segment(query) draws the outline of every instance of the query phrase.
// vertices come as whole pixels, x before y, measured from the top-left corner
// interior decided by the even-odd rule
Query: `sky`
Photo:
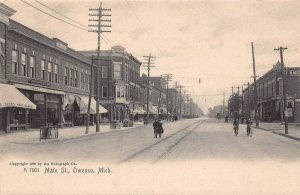
[[[105,33],[101,45],[101,49],[109,49],[115,45],[121,45],[141,61],[143,56],[151,54],[156,57],[155,66],[151,69],[150,76],[157,76],[168,73],[173,75],[172,86],[177,80],[206,113],[209,107],[222,104],[224,92],[226,101],[231,93],[231,86],[235,87],[234,91],[248,82],[253,82],[251,41],[254,45],[257,75],[261,76],[269,70],[280,59],[279,52],[273,50],[281,46],[289,48],[284,51],[284,62],[286,66],[295,67],[300,67],[300,54],[297,49],[300,45],[300,1],[269,1],[259,0],[255,1],[223,0],[216,1],[206,0],[156,0],[152,1],[148,0],[111,0],[102,2],[104,7],[112,9],[112,23],[111,33]],[[97,46],[97,34],[80,29],[60,21],[37,10],[20,0],[5,0],[5,4],[17,11],[11,18],[51,38],[56,37],[68,43],[70,47],[76,50],[95,50]],[[85,26],[92,23],[88,21],[89,8],[99,8],[99,1],[45,1],[39,0],[31,1],[23,0],[56,17],[78,26],[80,25],[69,20],[39,4],[39,2]],[[142,73],[146,73],[146,68],[142,68]]]

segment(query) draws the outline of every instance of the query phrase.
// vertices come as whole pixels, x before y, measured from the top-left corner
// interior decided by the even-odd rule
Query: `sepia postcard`
[[[292,0],[144,0],[109,0],[105,1],[83,0],[1,0],[0,5],[0,195],[22,194],[63,194],[223,194],[300,194],[300,50],[300,1]]]

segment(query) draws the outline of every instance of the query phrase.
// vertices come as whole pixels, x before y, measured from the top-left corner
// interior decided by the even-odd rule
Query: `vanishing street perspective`
[[[78,180],[71,192],[83,194],[88,192],[103,193],[139,193],[143,194],[176,193],[188,194],[202,192],[210,194],[300,194],[298,182],[300,178],[300,57],[299,53],[300,39],[300,3],[292,1],[252,1],[244,4],[240,1],[133,1],[127,0],[100,2],[96,1],[53,1],[5,0],[0,5],[0,153],[1,159],[0,194],[21,194],[26,192],[36,194],[63,194],[60,187],[54,189],[57,173],[62,182],[72,182],[61,173],[81,173],[83,183],[91,187],[86,191],[80,191],[79,176],[74,176]],[[23,178],[24,174],[28,181],[39,181],[38,176],[54,183],[51,190],[49,185],[44,189],[39,188],[25,189],[23,181],[11,188],[14,178]],[[99,166],[98,172],[112,175],[100,179],[107,182],[102,187],[96,181],[88,182],[86,173],[95,173],[94,165]],[[136,183],[155,178],[159,175],[148,173],[151,167],[160,169],[166,179],[157,178],[137,189],[123,182]],[[130,175],[117,177],[126,169],[117,169],[123,166],[138,167],[130,179]],[[167,178],[175,185],[156,189],[148,188],[161,181],[165,186]],[[57,170],[57,163],[65,163],[71,166]],[[230,181],[239,188],[230,187]],[[25,167],[37,165],[41,167]],[[93,191],[94,186],[98,191]]]

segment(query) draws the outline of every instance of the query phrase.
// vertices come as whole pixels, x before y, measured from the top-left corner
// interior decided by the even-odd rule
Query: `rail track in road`
[[[129,162],[132,160],[145,153],[154,147],[160,144],[162,144],[167,140],[174,137],[179,134],[183,132],[185,133],[177,139],[176,139],[175,143],[170,144],[167,148],[166,150],[162,151],[162,153],[156,158],[151,162],[154,163],[155,163],[159,161],[165,157],[168,153],[170,153],[173,148],[177,145],[185,138],[190,134],[198,127],[204,122],[204,120],[200,120],[195,123],[177,131],[173,133],[172,134],[160,139],[160,140],[152,144],[141,149],[120,161],[116,164],[120,164],[124,163]],[[191,128],[190,130],[188,129]]]

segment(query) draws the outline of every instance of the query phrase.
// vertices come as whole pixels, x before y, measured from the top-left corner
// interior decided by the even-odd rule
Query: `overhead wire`
[[[65,23],[82,30],[88,31],[90,28],[64,15],[55,10],[44,4],[36,0],[35,1],[41,5],[54,12],[57,14],[58,14],[77,24],[78,24],[84,27],[82,27],[75,25],[69,22],[59,18],[33,5],[23,0],[20,0],[20,1],[37,10],[47,15],[60,21]],[[103,40],[108,44],[109,41],[111,44],[111,41],[103,35],[102,34],[101,39]]]

